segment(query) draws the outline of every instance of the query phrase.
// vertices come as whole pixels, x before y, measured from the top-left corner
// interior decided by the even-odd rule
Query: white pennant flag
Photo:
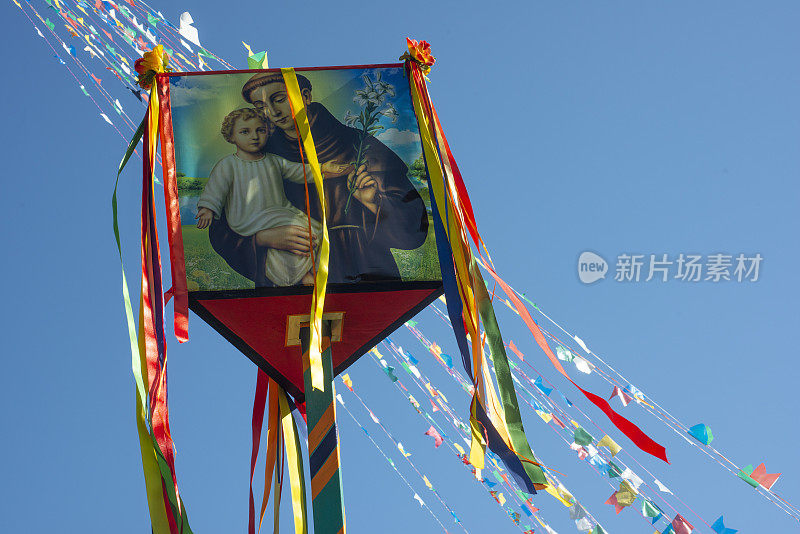
[[[573,336],[573,338],[578,345],[588,354],[590,352],[583,340],[581,339],[577,336]]]
[[[658,487],[661,492],[672,494],[671,490],[668,488],[662,483],[657,479],[653,480]]]
[[[193,22],[193,19],[189,12],[184,12],[180,17],[180,21],[179,34],[189,41],[198,46],[201,46],[198,38],[198,30],[192,26]]]

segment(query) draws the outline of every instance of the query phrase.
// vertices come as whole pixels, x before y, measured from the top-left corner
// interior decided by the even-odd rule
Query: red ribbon
[[[188,340],[188,294],[181,227],[180,208],[177,185],[173,129],[171,114],[169,82],[169,77],[165,75],[157,75],[156,80],[157,89],[159,96],[159,131],[160,135],[164,191],[166,208],[172,284],[172,294],[174,298],[174,330],[176,338],[182,343]]]
[[[488,261],[485,266],[494,279],[498,282],[512,302],[533,335],[537,343],[547,355],[554,367],[574,385],[578,388],[585,397],[602,411],[617,428],[630,439],[642,450],[668,463],[665,448],[646,435],[639,427],[613,410],[605,399],[582,389],[568,375],[550,348],[541,332],[528,311],[513,291],[497,274],[490,266]],[[478,231],[470,199],[460,172],[448,144],[436,112],[428,94],[426,85],[422,82],[418,66],[412,62],[410,66],[414,75],[413,79],[421,95],[425,96],[423,103],[425,110],[432,119],[430,123],[434,139],[440,140],[440,158],[443,151],[451,168],[454,183],[465,224],[479,253],[482,257],[480,248],[483,242]]]
[[[253,478],[258,456],[258,452],[263,425],[263,421],[267,398],[269,380],[267,375],[259,369],[254,400],[252,418],[252,442],[251,459],[249,505],[248,534],[255,534],[255,508],[253,492]],[[269,472],[266,476],[270,476]]]

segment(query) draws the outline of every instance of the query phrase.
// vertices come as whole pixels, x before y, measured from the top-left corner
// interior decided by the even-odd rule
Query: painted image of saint
[[[311,83],[305,76],[297,75],[319,161],[323,168],[330,243],[329,283],[351,283],[361,281],[401,280],[400,272],[390,249],[412,250],[424,244],[428,231],[428,216],[423,200],[408,178],[408,168],[399,156],[372,135],[363,137],[361,131],[340,122],[322,104],[313,101]],[[310,216],[313,222],[321,219],[316,186],[296,172],[308,158],[302,156],[283,78],[280,73],[259,73],[250,78],[242,88],[242,98],[258,112],[271,130],[257,156],[286,162],[278,180],[270,183],[281,184],[288,205],[302,213],[301,218],[296,214],[260,228],[255,233],[243,232],[223,207],[209,219],[209,239],[214,250],[235,270],[261,287],[292,285],[270,273],[269,257],[277,255],[303,257],[314,256],[319,238],[313,224],[310,232],[306,210],[306,186],[309,194]],[[295,283],[308,283],[307,271]]]
[[[267,249],[264,258],[264,274],[275,285],[313,284],[313,261],[318,255],[321,236],[321,225],[318,220],[309,218],[289,202],[284,191],[284,180],[302,184],[311,177],[311,169],[264,151],[270,125],[262,113],[254,108],[248,107],[233,110],[223,119],[220,131],[225,140],[236,147],[236,151],[220,159],[213,168],[197,204],[197,227],[202,230],[224,214],[229,228],[240,235],[254,239],[256,246],[264,247],[269,242],[271,229],[287,226],[303,226],[310,231],[310,250],[302,251],[272,247]],[[328,176],[344,170],[349,166],[326,162],[322,167],[323,176]]]

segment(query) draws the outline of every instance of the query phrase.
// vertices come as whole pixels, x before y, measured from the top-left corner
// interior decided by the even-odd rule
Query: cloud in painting
[[[390,128],[377,135],[377,138],[381,141],[388,144],[396,145],[396,146],[416,143],[420,141],[420,137],[418,133],[411,130],[400,130],[396,128]]]

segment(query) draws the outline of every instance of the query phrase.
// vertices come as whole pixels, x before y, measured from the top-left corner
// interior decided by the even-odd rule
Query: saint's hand
[[[200,207],[195,218],[197,219],[197,229],[203,229],[209,226],[214,216],[214,212],[209,209],[204,207]]]
[[[356,172],[351,172],[348,178],[348,186],[353,192],[353,197],[357,199],[369,209],[375,213],[377,210],[377,196],[379,189],[379,185],[375,178],[367,172],[366,165],[361,165]]]
[[[353,166],[350,163],[346,164],[340,163],[336,161],[329,161],[321,164],[321,171],[325,177],[341,176],[349,169]]]
[[[257,246],[289,251],[299,256],[308,256],[311,249],[312,238],[307,227],[295,225],[285,225],[259,231],[255,234]]]

